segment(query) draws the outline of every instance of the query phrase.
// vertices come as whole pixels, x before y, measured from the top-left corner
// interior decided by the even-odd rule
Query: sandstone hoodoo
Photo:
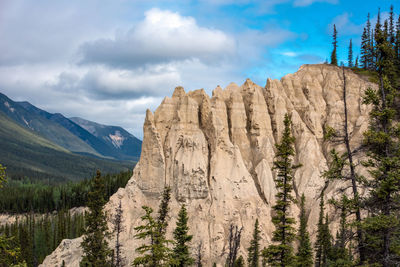
[[[261,232],[261,247],[269,245],[274,227],[271,221],[271,208],[275,201],[275,187],[273,165],[276,144],[282,135],[284,114],[289,114],[292,122],[292,134],[296,138],[294,163],[301,163],[302,167],[294,170],[294,195],[299,201],[303,192],[307,199],[306,204],[309,231],[314,235],[318,216],[319,195],[325,183],[321,175],[326,168],[329,152],[333,145],[324,140],[324,127],[329,126],[336,128],[342,127],[344,118],[342,97],[343,81],[342,69],[329,65],[304,65],[296,73],[287,75],[280,80],[268,80],[265,88],[255,84],[249,79],[241,86],[231,83],[224,89],[217,87],[210,98],[203,89],[187,92],[181,87],[176,88],[171,98],[167,96],[154,113],[147,111],[143,129],[144,133],[141,157],[127,186],[112,196],[106,207],[110,219],[121,201],[124,219],[124,231],[120,237],[123,255],[130,263],[136,255],[135,249],[141,244],[135,238],[135,227],[141,224],[142,206],[146,205],[156,209],[165,185],[169,185],[172,191],[169,233],[173,229],[181,204],[185,204],[188,212],[190,233],[194,236],[191,244],[193,255],[200,243],[204,266],[210,266],[215,262],[221,266],[225,263],[229,247],[229,230],[231,224],[244,227],[238,255],[245,255],[251,239],[254,222],[258,219]],[[346,77],[349,129],[351,144],[355,146],[361,142],[362,134],[368,126],[368,107],[362,104],[362,97],[365,89],[376,86],[349,70],[346,70]],[[42,266],[60,266],[63,260],[69,266],[78,266],[82,252],[79,244],[82,238],[71,240],[64,240],[56,250],[45,259]],[[336,183],[331,183],[326,191],[328,199],[335,191]],[[298,219],[299,207],[292,206],[291,215]],[[112,229],[111,219],[108,226]]]

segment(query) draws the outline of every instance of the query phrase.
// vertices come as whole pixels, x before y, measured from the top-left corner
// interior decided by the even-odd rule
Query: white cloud
[[[318,2],[325,3],[336,4],[340,1],[338,0],[295,0],[293,4],[294,6],[298,7],[302,7],[312,5],[314,3]]]
[[[163,96],[171,96],[175,86],[182,85],[186,91],[203,88],[209,93],[218,85],[225,86],[231,82],[242,83],[245,78],[245,69],[257,65],[265,65],[265,53],[271,48],[296,37],[296,35],[275,25],[262,30],[247,30],[237,33],[228,33],[221,30],[200,25],[193,17],[183,16],[178,13],[166,10],[152,9],[146,12],[144,18],[117,31],[110,26],[102,33],[102,25],[97,18],[88,26],[83,26],[81,18],[84,12],[73,8],[57,20],[56,6],[48,7],[52,15],[46,18],[46,12],[38,9],[36,16],[28,13],[30,5],[23,5],[22,10],[13,10],[5,13],[13,19],[5,19],[0,9],[0,22],[17,23],[13,34],[0,23],[0,35],[6,37],[4,42],[0,42],[0,50],[10,52],[0,55],[0,90],[14,100],[29,100],[35,105],[50,112],[59,112],[69,117],[77,116],[105,124],[122,126],[138,136],[142,137],[142,125],[146,108],[154,110],[160,103]],[[28,16],[27,20],[18,25],[18,18]],[[75,58],[80,51],[80,65]],[[92,31],[95,23],[100,23],[98,28]],[[49,42],[42,46],[40,42]],[[45,17],[41,21],[38,16]]]
[[[151,9],[145,13],[145,19],[125,34],[118,34],[112,39],[101,39],[85,43],[81,48],[82,59],[80,63],[101,64],[118,67],[130,68],[140,66],[144,64],[151,64],[196,58],[209,62],[217,61],[226,56],[235,52],[235,40],[230,36],[222,31],[198,26],[194,18],[190,17],[184,17],[177,13],[165,10],[155,9]]]
[[[292,51],[290,51],[281,53],[283,55],[289,57],[296,57],[297,55],[297,53]]]
[[[330,24],[327,29],[328,33],[333,31],[333,25],[335,24],[338,34],[343,35],[359,35],[361,34],[363,29],[363,25],[358,25],[352,22],[351,19],[352,15],[346,12],[334,18],[332,22]]]

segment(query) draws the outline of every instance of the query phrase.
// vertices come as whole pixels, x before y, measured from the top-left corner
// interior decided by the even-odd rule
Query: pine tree
[[[328,262],[329,266],[353,266],[353,262],[350,251],[346,247],[348,242],[350,239],[351,235],[348,224],[347,219],[351,210],[352,202],[344,193],[340,201],[332,201],[333,203],[340,212],[340,224],[335,243],[332,247],[331,252],[328,256]]]
[[[108,246],[107,238],[109,235],[106,219],[106,215],[103,209],[106,202],[104,195],[105,195],[105,189],[103,179],[102,181],[100,171],[97,171],[96,177],[93,180],[93,184],[91,190],[88,195],[88,200],[87,204],[89,211],[86,217],[87,225],[81,245],[83,249],[84,255],[80,264],[82,266],[92,266],[101,267],[110,266],[110,260],[111,252]]]
[[[141,217],[142,221],[146,223],[135,228],[138,233],[134,236],[138,239],[142,239],[145,240],[149,238],[150,244],[143,244],[135,250],[143,256],[136,257],[133,262],[133,266],[138,266],[142,265],[151,267],[168,266],[170,261],[171,249],[167,246],[173,241],[166,239],[165,235],[168,224],[168,218],[170,195],[171,188],[167,186],[164,190],[158,212],[158,216],[155,220],[152,216],[153,210],[149,207],[145,206],[141,207],[145,210],[145,215]]]
[[[317,236],[315,244],[315,251],[316,255],[315,260],[315,266],[318,267],[326,266],[328,257],[331,247],[331,237],[329,229],[328,219],[328,215],[325,216],[324,192],[328,184],[326,184],[321,193],[320,198],[320,210],[318,223],[317,228]]]
[[[359,57],[357,56],[355,60],[354,68],[355,66],[355,68],[359,68]]]
[[[267,262],[273,266],[288,266],[292,265],[295,259],[293,252],[293,242],[295,238],[295,230],[293,226],[295,223],[295,219],[289,216],[289,209],[292,203],[295,203],[295,199],[292,195],[293,187],[293,170],[300,167],[292,164],[292,158],[295,154],[294,145],[295,138],[291,135],[291,122],[288,114],[285,114],[284,121],[284,129],[281,143],[276,145],[277,151],[275,157],[274,165],[273,169],[278,171],[275,181],[277,190],[276,199],[276,203],[273,207],[273,211],[277,214],[272,217],[272,221],[275,226],[275,230],[273,233],[272,241],[278,243],[270,245],[267,249]]]
[[[155,220],[152,216],[153,211],[150,207],[142,206],[143,210],[145,211],[145,215],[142,216],[141,219],[145,224],[135,227],[135,231],[139,232],[135,236],[136,239],[141,239],[143,240],[150,239],[150,245],[145,244],[141,245],[135,250],[143,256],[136,257],[133,262],[132,266],[140,266],[140,265],[152,267],[158,267],[157,255],[156,254],[158,250],[155,246],[154,241],[156,237],[157,226],[157,222]]]
[[[7,169],[0,164],[0,188],[4,187],[3,186],[3,183],[6,182],[6,175],[5,170]]]
[[[298,251],[296,255],[296,266],[301,267],[311,267],[313,264],[313,256],[311,244],[309,234],[307,228],[307,221],[305,207],[305,197],[303,193],[302,195],[300,205],[300,225],[299,227],[297,239],[298,239],[299,243]]]
[[[368,160],[364,165],[369,168],[371,178],[367,183],[369,190],[369,195],[366,206],[369,212],[369,216],[364,221],[363,225],[367,234],[366,238],[369,252],[369,260],[373,263],[380,263],[383,267],[399,265],[398,256],[393,247],[396,242],[396,238],[395,233],[400,225],[398,214],[400,210],[400,193],[399,189],[400,179],[400,140],[399,123],[395,120],[397,115],[397,111],[395,98],[397,94],[396,90],[393,85],[396,80],[394,64],[394,52],[389,43],[385,40],[384,35],[380,27],[380,18],[378,14],[377,25],[375,31],[377,62],[377,69],[379,77],[379,89],[375,90],[371,88],[367,89],[363,103],[372,104],[372,110],[370,113],[370,123],[369,128],[364,135],[365,139],[364,141],[365,145],[368,150]]]
[[[250,247],[248,249],[248,267],[258,267],[259,265],[260,247],[259,243],[261,238],[260,237],[259,223],[258,219],[256,219],[254,227],[253,236],[253,238],[250,243]]]
[[[326,131],[330,133],[325,135],[325,139],[329,139],[335,143],[342,143],[345,147],[345,153],[339,155],[334,148],[330,151],[331,159],[328,170],[323,173],[324,178],[328,181],[334,180],[345,181],[346,187],[350,184],[351,192],[352,190],[351,205],[351,209],[350,213],[355,215],[356,227],[356,239],[360,263],[363,264],[365,260],[365,249],[363,233],[361,226],[362,217],[361,216],[361,200],[359,194],[359,188],[363,185],[359,183],[363,180],[357,175],[355,168],[353,147],[351,147],[348,120],[347,93],[347,81],[345,68],[342,68],[343,78],[343,112],[344,114],[343,129],[339,131],[334,130]],[[339,194],[343,194],[346,189],[341,187],[336,189]]]
[[[113,219],[114,228],[113,231],[114,232],[116,236],[115,246],[114,253],[115,251],[114,260],[115,262],[114,267],[120,267],[124,266],[124,259],[121,253],[122,243],[121,245],[120,239],[120,235],[121,233],[124,229],[122,224],[123,222],[123,213],[121,199],[117,208],[115,212],[115,215]]]
[[[242,256],[239,256],[235,261],[233,267],[245,267],[245,262]]]
[[[337,32],[335,24],[333,26],[333,40],[332,45],[333,43],[333,49],[331,55],[331,64],[337,66],[338,63],[337,58]]]
[[[394,48],[395,50],[395,56],[397,60],[397,66],[399,70],[400,68],[400,14],[397,22],[396,25],[396,31],[395,44]]]
[[[322,266],[326,266],[330,259],[331,259],[332,249],[332,236],[330,232],[329,225],[329,217],[327,213],[325,216],[325,221],[322,228],[323,230],[323,237],[324,235],[323,244],[322,264]]]
[[[394,14],[394,8],[392,4],[390,8],[389,19],[389,33],[388,31],[389,37],[389,41],[392,46],[395,42],[395,31]]]
[[[369,45],[370,41],[368,39],[367,29],[365,28],[364,27],[363,33],[361,37],[361,53],[360,51],[361,57],[361,61],[360,59],[361,66],[363,69],[367,69],[368,68],[369,58]]]
[[[173,235],[174,235],[174,241],[175,245],[173,249],[172,256],[172,266],[183,267],[192,265],[194,263],[194,259],[191,256],[189,250],[188,244],[192,240],[193,236],[188,234],[189,229],[187,224],[188,220],[187,212],[185,205],[182,205],[178,215],[178,219],[176,225]]]
[[[349,68],[353,67],[353,51],[352,44],[352,40],[351,38],[349,44],[348,59],[348,67],[351,67]]]
[[[367,39],[367,69],[372,70],[374,69],[374,37],[373,32],[371,26],[370,17],[370,13],[368,13],[366,25]]]

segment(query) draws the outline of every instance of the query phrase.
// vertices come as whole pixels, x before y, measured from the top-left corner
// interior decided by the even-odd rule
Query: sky
[[[209,95],[217,85],[225,88],[231,81],[241,85],[248,78],[264,87],[268,78],[279,79],[289,73],[293,73],[303,64],[323,63],[330,55],[332,48],[332,29],[334,23],[338,31],[338,60],[347,63],[349,39],[353,40],[354,55],[359,54],[360,37],[369,11],[373,21],[380,7],[383,18],[387,16],[391,4],[396,5],[396,1],[379,0],[266,0],[262,1],[246,0],[192,0],[38,0],[0,0],[0,91],[15,101],[27,101],[40,108],[53,113],[61,113],[67,117],[77,116],[103,124],[121,126],[141,139],[143,135],[142,128],[146,109],[155,110],[165,96],[171,96],[175,87],[183,86],[186,91],[204,88]],[[400,14],[399,3],[394,12]]]

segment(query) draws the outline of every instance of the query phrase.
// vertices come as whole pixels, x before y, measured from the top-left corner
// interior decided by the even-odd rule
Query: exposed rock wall
[[[343,122],[343,103],[342,99],[343,77],[341,68],[328,65],[304,65],[296,73],[287,75],[280,80],[268,80],[264,89],[247,79],[241,87],[233,83],[224,88],[217,87],[210,98],[202,89],[186,93],[182,87],[177,87],[171,98],[166,97],[154,113],[148,110],[143,128],[144,132],[141,157],[127,186],[112,196],[106,207],[107,212],[112,216],[120,200],[122,201],[125,230],[122,235],[123,253],[128,262],[132,261],[139,243],[134,238],[134,228],[141,223],[140,218],[143,214],[141,206],[148,205],[157,210],[161,193],[165,185],[170,185],[172,189],[170,233],[175,226],[175,220],[181,203],[187,204],[190,232],[194,235],[192,246],[196,249],[201,241],[204,266],[211,266],[214,261],[223,266],[228,250],[229,224],[244,226],[239,254],[245,256],[251,237],[255,220],[259,219],[262,232],[262,246],[268,246],[274,226],[271,222],[271,208],[275,200],[275,190],[273,165],[275,145],[282,135],[284,114],[288,113],[293,121],[292,132],[296,139],[295,147],[296,151],[295,163],[302,163],[302,167],[296,170],[294,177],[295,196],[299,199],[302,193],[306,194],[309,225],[310,231],[314,232],[318,216],[319,195],[324,183],[320,173],[327,168],[327,156],[332,146],[323,140],[323,129],[327,125],[341,129]],[[350,71],[346,71],[348,96],[349,129],[353,146],[359,144],[368,122],[368,108],[362,104],[361,96],[367,87],[375,86]],[[56,251],[45,259],[43,266],[60,266],[63,259],[70,266],[77,266],[82,252],[78,245],[81,239],[63,242]],[[298,206],[293,206],[291,212],[296,219],[299,212]],[[338,185],[332,184],[327,191],[331,196]]]

